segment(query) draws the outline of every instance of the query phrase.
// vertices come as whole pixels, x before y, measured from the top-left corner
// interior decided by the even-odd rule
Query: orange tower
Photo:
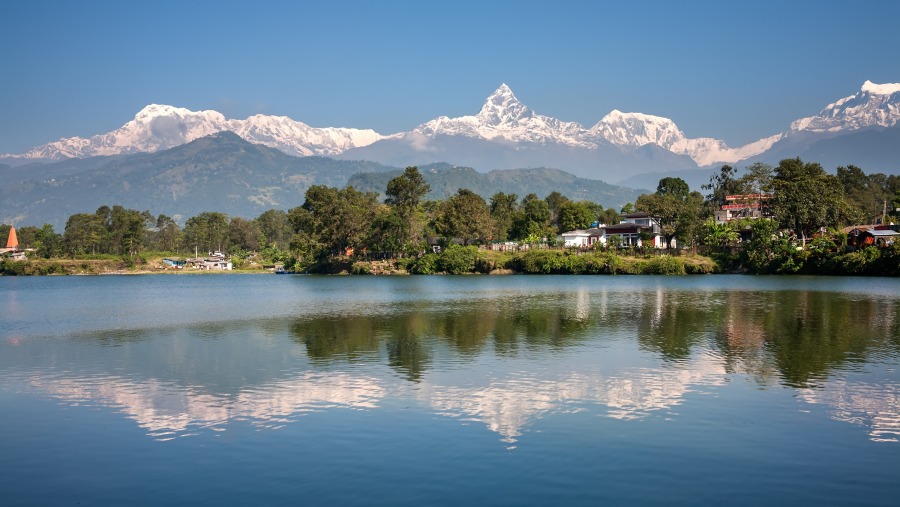
[[[18,246],[18,242],[16,232],[14,227],[10,227],[9,235],[6,248],[11,249],[16,249]]]

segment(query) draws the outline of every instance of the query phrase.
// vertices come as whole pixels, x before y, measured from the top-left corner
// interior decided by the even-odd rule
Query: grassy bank
[[[11,276],[50,275],[86,275],[119,274],[172,273],[214,273],[218,271],[180,270],[162,269],[163,264],[162,259],[166,257],[178,257],[177,255],[150,254],[132,257],[128,256],[100,255],[88,256],[73,259],[67,258],[53,258],[49,259],[31,258],[25,261],[0,260],[0,275]],[[233,272],[267,272],[260,264],[242,263],[241,268]]]
[[[720,271],[715,262],[707,257],[696,255],[686,255],[674,256],[656,253],[645,256],[627,256],[609,252],[581,252],[565,250],[537,250],[520,253],[513,253],[484,250],[473,247],[452,246],[439,254],[429,253],[417,258],[371,261],[336,258],[329,261],[303,265],[303,271],[313,273],[344,274],[568,274],[654,274],[674,275],[715,273]]]

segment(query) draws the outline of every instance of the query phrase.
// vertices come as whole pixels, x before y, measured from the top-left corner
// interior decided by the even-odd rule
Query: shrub
[[[518,265],[522,272],[530,274],[547,274],[557,272],[562,254],[561,252],[549,250],[531,250],[521,255]]]
[[[351,274],[371,274],[371,267],[369,263],[365,262],[361,262],[357,261],[352,264],[350,271]]]
[[[451,274],[456,274],[471,273],[475,271],[476,265],[476,261],[478,258],[478,248],[474,246],[466,246],[452,245],[441,253],[438,262],[438,266],[439,270]]]
[[[428,253],[415,260],[415,262],[411,264],[409,272],[415,274],[432,274],[437,273],[438,255],[433,253]]]
[[[416,261],[416,257],[405,257],[394,260],[394,265],[396,269],[400,270],[411,271]]]

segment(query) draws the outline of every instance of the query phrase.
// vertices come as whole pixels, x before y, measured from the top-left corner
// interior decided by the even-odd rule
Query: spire
[[[6,248],[14,249],[18,247],[18,242],[16,232],[14,227],[10,227],[9,235]]]
[[[502,124],[511,125],[516,123],[520,120],[533,116],[531,109],[520,103],[510,88],[504,82],[500,87],[491,94],[486,100],[481,110],[477,116],[486,124],[497,126]]]

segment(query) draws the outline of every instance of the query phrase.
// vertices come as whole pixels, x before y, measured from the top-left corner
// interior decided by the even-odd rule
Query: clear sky
[[[16,153],[63,137],[96,135],[121,126],[148,103],[161,103],[195,110],[214,109],[233,119],[260,113],[287,116],[315,127],[370,128],[384,134],[406,131],[435,117],[476,114],[485,98],[504,81],[520,100],[538,113],[591,126],[613,109],[669,117],[690,137],[716,137],[736,146],[782,131],[795,119],[813,115],[832,101],[855,93],[866,79],[879,83],[900,82],[900,0],[658,1],[388,1],[91,1],[0,0],[0,153]]]

